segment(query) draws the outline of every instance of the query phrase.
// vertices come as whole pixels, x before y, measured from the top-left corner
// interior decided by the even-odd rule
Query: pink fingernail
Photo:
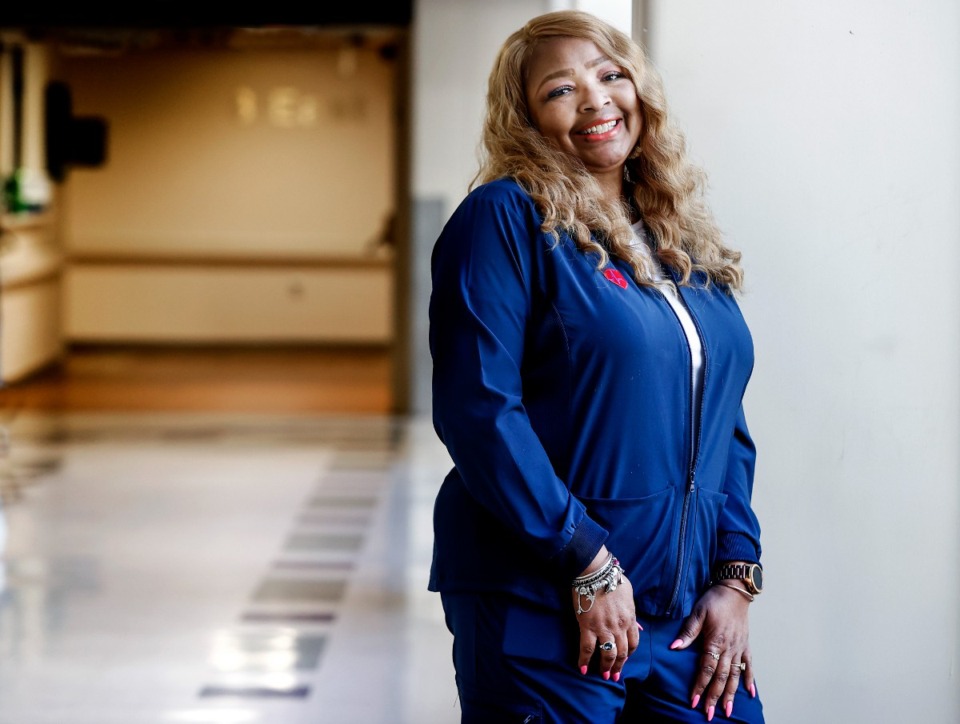
[[[683,640],[678,638],[678,639],[673,642],[669,647],[671,650],[675,650],[681,646],[682,646],[683,642]]]
[[[613,674],[613,680],[618,683],[621,677],[621,676],[620,672],[615,672],[617,673]]]
[[[757,695],[755,685],[751,682],[750,689],[750,690],[752,698],[756,698]]]
[[[580,672],[583,676],[584,675],[587,673],[588,667],[585,665],[580,667]]]
[[[694,695],[692,699],[691,708],[695,709],[697,706],[700,700],[700,695]]]
[[[610,679],[610,672],[608,671],[604,671],[602,675],[602,676],[605,681]]]
[[[712,721],[714,715],[715,709],[715,707],[711,705],[711,706],[707,708],[707,722]]]
[[[642,626],[638,621],[637,624],[638,628],[641,632],[642,631],[644,630]]]
[[[725,706],[725,712],[727,719],[731,718],[733,709],[733,701],[728,701]]]

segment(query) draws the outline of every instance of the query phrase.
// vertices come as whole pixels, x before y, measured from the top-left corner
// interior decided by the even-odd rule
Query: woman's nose
[[[588,86],[586,89],[580,105],[580,110],[584,112],[589,111],[596,111],[610,103],[610,98],[606,90],[602,85],[597,84]]]

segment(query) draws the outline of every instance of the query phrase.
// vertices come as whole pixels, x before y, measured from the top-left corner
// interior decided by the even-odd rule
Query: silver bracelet
[[[623,570],[618,560],[611,554],[602,567],[593,573],[575,578],[572,586],[577,595],[577,615],[589,612],[592,608],[595,602],[597,594],[601,589],[608,593],[615,591],[622,581]],[[589,606],[585,609],[582,604],[583,596],[589,601]]]
[[[575,578],[572,583],[573,588],[585,585],[591,585],[605,576],[613,565],[615,560],[613,554],[608,554],[607,560],[594,572]]]

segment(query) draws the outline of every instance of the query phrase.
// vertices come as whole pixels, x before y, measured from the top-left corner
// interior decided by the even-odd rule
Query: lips
[[[606,134],[612,131],[622,123],[622,119],[611,119],[609,120],[596,122],[583,129],[576,131],[576,135],[591,136],[597,136]]]

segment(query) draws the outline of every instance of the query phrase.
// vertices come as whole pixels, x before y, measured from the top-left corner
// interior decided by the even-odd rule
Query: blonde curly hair
[[[483,129],[481,165],[470,187],[505,177],[514,178],[533,199],[543,218],[541,229],[559,239],[560,230],[566,231],[583,251],[597,254],[600,268],[607,265],[611,255],[628,262],[638,283],[651,286],[654,282],[640,250],[633,246],[629,204],[605,199],[599,185],[579,159],[560,150],[543,136],[531,122],[525,87],[530,58],[538,43],[560,37],[582,38],[591,41],[634,82],[644,123],[636,148],[626,162],[626,171],[632,179],[631,199],[655,240],[655,253],[660,262],[680,272],[681,283],[689,285],[693,271],[704,271],[708,280],[738,291],[744,279],[739,252],[727,247],[704,199],[706,179],[704,172],[687,161],[685,137],[668,119],[662,82],[641,47],[628,36],[589,13],[573,10],[548,13],[534,18],[504,41],[488,81],[486,116]]]

